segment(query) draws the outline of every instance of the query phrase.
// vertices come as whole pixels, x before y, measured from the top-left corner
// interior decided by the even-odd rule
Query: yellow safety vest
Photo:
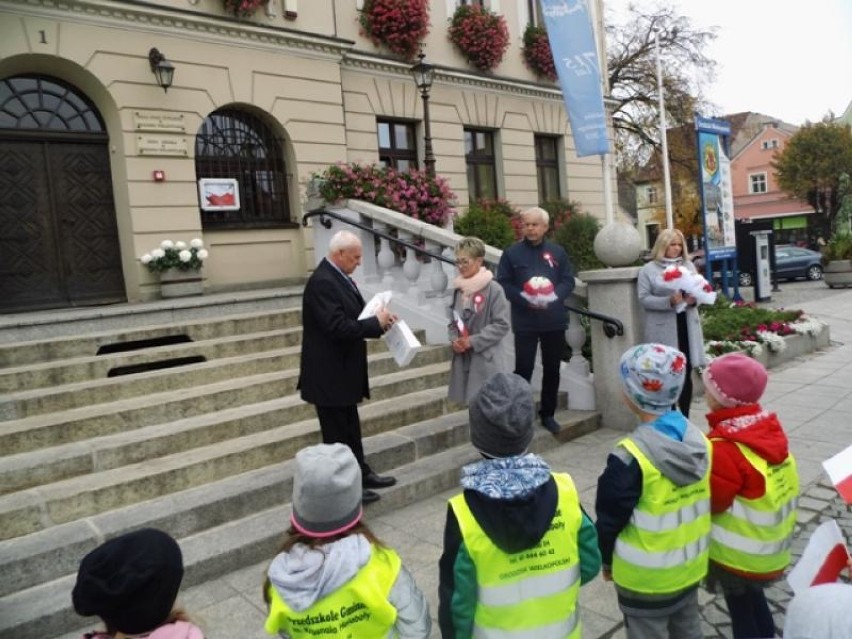
[[[317,601],[305,611],[295,612],[285,603],[273,585],[269,586],[270,607],[265,626],[267,633],[274,635],[282,631],[294,639],[305,638],[315,639],[320,638],[385,639],[394,627],[398,611],[388,602],[388,596],[400,570],[401,560],[393,550],[373,545],[370,560],[352,579],[339,589]]]
[[[626,589],[647,594],[675,593],[697,583],[707,574],[709,537],[711,527],[710,506],[710,463],[702,479],[694,483],[680,487],[664,476],[632,440],[627,438],[619,442],[639,463],[643,477],[642,493],[628,524],[617,537],[613,558],[612,575],[616,584]],[[711,455],[710,444],[707,440],[708,463]]]
[[[756,573],[769,573],[782,570],[788,566],[791,559],[790,544],[796,521],[796,509],[799,492],[799,482],[796,462],[791,453],[781,464],[770,465],[747,446],[737,443],[739,449],[748,461],[764,478],[765,494],[757,499],[747,499],[738,495],[729,509],[722,513],[713,515],[710,551],[710,558],[717,563],[742,571]]]
[[[455,496],[449,502],[456,516],[465,545],[476,568],[478,591],[478,601],[474,616],[473,638],[478,639],[580,639],[581,626],[576,605],[580,584],[578,533],[582,523],[582,514],[576,489],[569,475],[553,473],[558,491],[557,509],[549,529],[537,545],[519,553],[509,554],[499,549],[485,533],[470,511],[463,494]]]

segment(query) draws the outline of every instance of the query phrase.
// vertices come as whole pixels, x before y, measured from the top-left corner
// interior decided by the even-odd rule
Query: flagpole
[[[661,161],[663,167],[665,207],[666,215],[666,224],[668,229],[674,229],[671,184],[667,139],[667,129],[662,70],[659,42],[659,34],[656,29],[654,32],[654,42],[656,58],[656,69],[658,89],[659,111],[659,120],[661,143],[661,150],[662,154]]]

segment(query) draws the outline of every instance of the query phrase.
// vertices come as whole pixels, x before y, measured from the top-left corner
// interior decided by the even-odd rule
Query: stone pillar
[[[602,425],[624,431],[631,431],[639,421],[621,399],[622,389],[618,367],[621,356],[628,348],[642,341],[644,314],[638,302],[636,284],[639,267],[624,267],[590,271],[583,271],[577,276],[587,284],[588,309],[619,319],[624,324],[624,335],[609,338],[604,334],[602,322],[591,319],[592,353],[596,404],[602,416]]]

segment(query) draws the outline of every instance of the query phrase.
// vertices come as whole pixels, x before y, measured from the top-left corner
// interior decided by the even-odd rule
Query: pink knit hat
[[[706,392],[723,406],[728,407],[758,403],[767,386],[768,378],[767,371],[761,363],[754,359],[741,353],[729,353],[714,359],[705,370],[702,376]]]

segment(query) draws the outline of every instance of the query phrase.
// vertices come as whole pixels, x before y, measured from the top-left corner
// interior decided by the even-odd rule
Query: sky
[[[715,82],[705,88],[705,97],[720,108],[718,114],[752,111],[776,117],[791,124],[800,125],[806,120],[819,121],[830,110],[839,117],[852,101],[852,0],[810,0],[795,3],[777,0],[668,0],[678,13],[689,18],[694,28],[718,27],[716,40],[708,47],[707,56],[717,62]],[[652,9],[660,4],[657,0],[604,0],[607,13],[611,10],[618,23],[630,2],[644,9]]]

